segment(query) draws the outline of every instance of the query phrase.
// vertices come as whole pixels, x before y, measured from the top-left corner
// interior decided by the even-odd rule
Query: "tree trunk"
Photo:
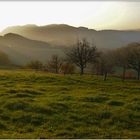
[[[107,77],[107,72],[105,72],[104,77],[104,81],[106,81]]]
[[[58,74],[58,69],[57,65],[55,70],[56,74]]]
[[[138,80],[140,80],[140,70],[138,70]]]
[[[83,75],[84,73],[84,68],[82,67],[80,68],[81,72],[80,70],[80,75]]]
[[[122,81],[126,80],[125,79],[126,68],[124,66],[123,69]]]

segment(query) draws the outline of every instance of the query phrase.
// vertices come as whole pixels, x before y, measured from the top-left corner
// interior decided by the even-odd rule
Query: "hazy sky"
[[[135,29],[140,28],[140,2],[131,2],[103,1],[98,2],[94,1],[81,1],[77,2],[71,1],[63,2],[65,1],[42,1],[40,2],[34,1],[27,2],[29,1],[23,1],[19,2],[15,1],[9,2],[11,1],[1,1],[0,4],[0,31],[7,27],[8,26],[18,25],[33,24],[41,25],[52,24],[68,24],[74,26],[83,26],[99,30],[102,29]]]

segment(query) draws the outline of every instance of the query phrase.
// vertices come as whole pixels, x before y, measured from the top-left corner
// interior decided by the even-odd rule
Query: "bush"
[[[70,74],[74,73],[75,69],[75,66],[74,65],[69,63],[66,63],[62,65],[60,71],[62,72],[60,73],[66,74]]]
[[[37,70],[43,70],[44,66],[43,66],[42,62],[41,62],[37,60],[36,61],[32,61],[24,67],[27,68]]]
[[[10,65],[11,63],[10,59],[9,59],[8,55],[3,52],[0,51],[0,65]]]

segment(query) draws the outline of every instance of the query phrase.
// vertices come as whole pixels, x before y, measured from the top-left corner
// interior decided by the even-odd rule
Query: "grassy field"
[[[87,76],[71,75],[65,76],[61,75],[49,74],[41,72],[22,71],[8,70],[1,70],[0,73],[0,138],[140,138],[140,81],[135,81],[131,80],[123,82],[118,78],[109,77],[107,81],[103,82],[103,77],[97,76]]]

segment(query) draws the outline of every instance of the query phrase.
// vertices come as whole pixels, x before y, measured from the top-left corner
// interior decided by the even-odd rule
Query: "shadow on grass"
[[[107,104],[113,106],[123,106],[125,104],[123,102],[119,101],[111,101]]]
[[[107,97],[99,96],[95,96],[97,97],[86,97],[82,98],[82,101],[87,102],[91,102],[102,103],[110,99]]]
[[[19,115],[15,117],[12,119],[13,123],[25,125],[29,125],[30,124],[34,126],[38,126],[42,125],[45,121],[46,120],[43,115],[39,115],[25,114],[27,115],[23,114],[21,115]]]
[[[27,93],[33,95],[41,95],[43,93],[35,90],[27,89],[11,89],[6,92],[11,93]]]

